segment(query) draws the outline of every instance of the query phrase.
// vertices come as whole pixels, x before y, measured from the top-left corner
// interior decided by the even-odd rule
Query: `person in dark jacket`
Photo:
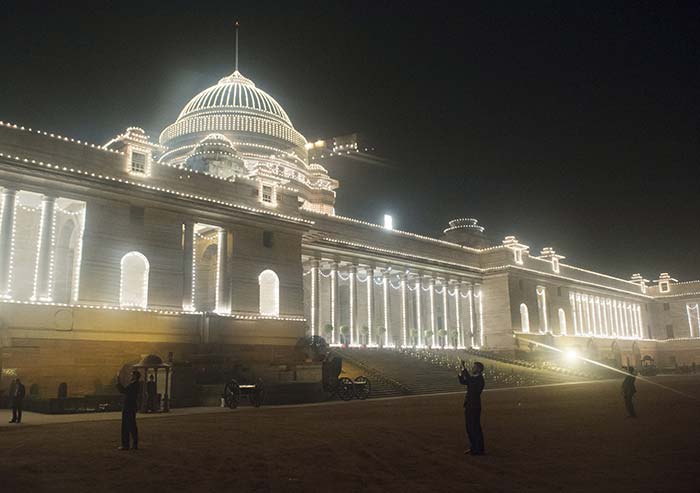
[[[626,376],[622,384],[622,393],[628,415],[628,417],[633,418],[637,417],[634,406],[634,396],[636,392],[635,381],[636,380],[634,367],[629,366],[628,369],[630,375]]]
[[[150,375],[149,379],[146,386],[147,396],[147,412],[155,412],[157,405],[157,385],[154,376]]]
[[[123,386],[117,376],[117,388],[124,396],[122,415],[121,436],[121,445],[117,450],[129,450],[130,446],[130,437],[132,442],[131,447],[134,450],[138,450],[138,432],[136,420],[136,415],[138,404],[139,385],[141,376],[137,369],[132,372],[130,384]]]
[[[466,429],[470,445],[469,449],[465,451],[465,454],[476,455],[482,455],[485,453],[484,440],[480,419],[481,413],[481,394],[485,385],[483,374],[484,367],[481,362],[474,362],[470,373],[464,361],[461,361],[462,370],[458,377],[461,384],[466,386],[467,390],[464,401],[464,406]]]
[[[22,417],[22,408],[23,400],[26,394],[25,386],[22,384],[19,378],[13,380],[10,390],[10,395],[12,411],[12,419],[10,423],[20,424]]]

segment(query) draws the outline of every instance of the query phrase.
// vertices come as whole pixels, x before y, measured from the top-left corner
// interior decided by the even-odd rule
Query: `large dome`
[[[306,140],[294,127],[287,114],[277,101],[236,70],[233,74],[223,78],[215,85],[200,92],[187,103],[174,123],[165,128],[160,136],[160,143],[169,149],[160,159],[171,164],[182,164],[187,155],[204,138],[212,133],[223,134],[244,155],[289,155],[303,163],[307,157]]]
[[[256,113],[260,112],[287,125],[292,126],[290,119],[281,106],[269,95],[256,87],[254,83],[243,76],[236,70],[233,74],[220,80],[217,85],[208,88],[198,94],[184,107],[177,120],[178,121],[190,115],[235,111],[251,111]]]
[[[219,80],[217,84],[201,91],[186,104],[175,121],[162,131],[159,140],[164,149],[157,159],[158,163],[176,167],[187,168],[224,178],[241,178],[289,185],[298,189],[305,208],[333,212],[334,192],[338,185],[321,166],[308,163],[307,141],[294,127],[288,115],[277,101],[236,70],[230,75]]]

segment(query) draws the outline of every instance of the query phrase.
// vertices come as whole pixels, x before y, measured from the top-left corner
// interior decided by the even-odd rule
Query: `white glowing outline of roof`
[[[180,121],[188,116],[223,110],[239,109],[259,111],[293,128],[292,123],[285,111],[277,101],[265,92],[257,88],[253,82],[242,75],[236,70],[233,74],[220,80],[217,85],[207,88],[192,98],[182,110],[176,121]]]

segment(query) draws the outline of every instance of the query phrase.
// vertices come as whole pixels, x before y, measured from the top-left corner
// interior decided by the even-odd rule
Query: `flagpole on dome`
[[[235,28],[235,71],[238,72],[238,49],[239,27],[239,22],[237,19],[234,24]]]

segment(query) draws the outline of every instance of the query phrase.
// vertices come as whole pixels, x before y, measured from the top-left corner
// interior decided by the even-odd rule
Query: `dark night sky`
[[[242,20],[240,70],[279,101],[308,140],[359,131],[393,166],[384,167],[345,160],[328,165],[330,173],[341,181],[337,204],[338,213],[379,222],[384,212],[394,213],[396,227],[437,236],[451,217],[476,216],[496,239],[513,233],[536,252],[549,245],[568,257],[567,262],[624,277],[638,271],[654,280],[662,270],[682,279],[700,278],[700,81],[700,4],[696,2],[532,2],[426,2],[409,7],[407,2],[219,2],[95,2],[82,6],[72,2],[3,2],[0,36],[0,119],[102,144],[131,124],[143,127],[155,138],[191,97],[233,70],[233,19]]]

